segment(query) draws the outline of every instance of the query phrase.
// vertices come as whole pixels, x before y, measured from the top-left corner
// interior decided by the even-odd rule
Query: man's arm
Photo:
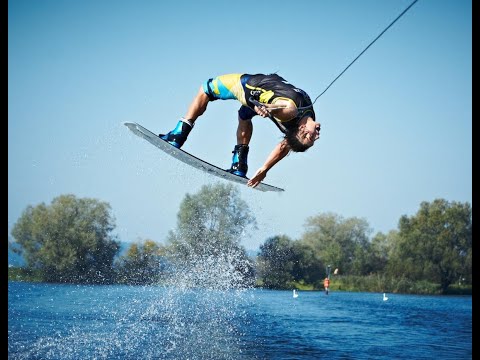
[[[266,160],[264,164],[247,183],[248,186],[255,187],[266,177],[268,171],[277,163],[282,159],[289,153],[290,149],[285,140],[283,140],[278,144],[277,144]]]

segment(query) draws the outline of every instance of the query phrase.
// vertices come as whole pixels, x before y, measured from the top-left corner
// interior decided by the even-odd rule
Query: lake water
[[[381,293],[323,292],[298,291],[299,296],[294,299],[292,291],[272,291],[256,289],[241,290],[204,290],[181,287],[96,286],[58,285],[8,282],[8,359],[263,359],[472,359],[472,296],[422,296],[387,294],[389,300],[383,301]]]

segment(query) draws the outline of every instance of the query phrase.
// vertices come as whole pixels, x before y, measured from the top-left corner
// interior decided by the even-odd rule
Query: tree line
[[[441,293],[446,293],[451,285],[460,283],[472,285],[472,209],[469,203],[451,202],[441,199],[421,203],[416,215],[400,217],[397,228],[385,234],[379,232],[372,236],[372,230],[365,218],[346,218],[334,213],[323,213],[309,217],[306,221],[303,234],[296,240],[282,234],[273,236],[262,242],[256,258],[250,258],[240,241],[258,226],[247,204],[233,185],[214,184],[204,186],[197,194],[186,194],[177,213],[177,227],[168,234],[165,244],[148,239],[134,243],[120,256],[120,243],[113,233],[116,226],[109,204],[96,199],[78,198],[71,194],[58,196],[48,205],[28,206],[14,225],[11,233],[15,241],[9,243],[10,248],[25,259],[26,265],[21,271],[45,282],[100,284],[146,284],[173,283],[180,273],[193,286],[224,288],[254,286],[276,289],[304,288],[309,289],[322,289],[327,266],[339,269],[331,289],[359,289],[376,291],[421,292],[420,288],[433,285]]]

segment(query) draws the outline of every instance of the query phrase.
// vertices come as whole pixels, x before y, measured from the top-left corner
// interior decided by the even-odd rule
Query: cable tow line
[[[414,0],[401,14],[397,16],[398,17],[389,24],[371,43],[349,64],[334,80],[330,83],[322,93],[316,97],[312,104],[312,105],[316,102],[318,98],[326,92],[340,76],[342,76],[351,65],[364,53],[365,53],[368,48],[375,42],[401,17],[419,0]]]

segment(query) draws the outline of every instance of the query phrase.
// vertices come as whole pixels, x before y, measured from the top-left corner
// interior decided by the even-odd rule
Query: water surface
[[[472,296],[423,296],[388,294],[388,301],[383,301],[381,293],[323,292],[299,292],[298,298],[293,298],[293,291],[273,291],[256,289],[242,290],[206,290],[168,286],[88,286],[40,284],[8,282],[8,345],[9,359],[389,359],[472,359]]]

